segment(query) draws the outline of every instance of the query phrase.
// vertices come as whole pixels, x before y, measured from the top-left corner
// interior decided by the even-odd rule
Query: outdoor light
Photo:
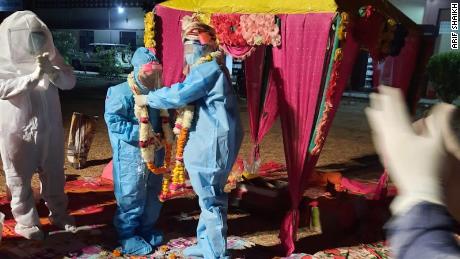
[[[124,12],[124,8],[120,6],[118,8],[118,13],[120,14]]]

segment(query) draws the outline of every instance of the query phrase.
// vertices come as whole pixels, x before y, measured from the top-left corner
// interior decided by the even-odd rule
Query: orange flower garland
[[[173,191],[181,188],[185,187],[185,168],[183,162],[183,155],[184,149],[188,136],[188,128],[183,127],[181,131],[177,141],[176,156],[176,162],[175,167],[172,172],[172,181],[171,188]]]
[[[160,200],[163,201],[171,197],[171,194],[185,187],[186,173],[185,167],[183,163],[183,155],[185,146],[188,139],[189,128],[190,129],[194,114],[194,106],[187,106],[179,112],[177,117],[175,125],[174,132],[178,136],[176,144],[176,157],[175,166],[172,171],[172,175],[165,175],[163,179],[162,191],[160,195]]]

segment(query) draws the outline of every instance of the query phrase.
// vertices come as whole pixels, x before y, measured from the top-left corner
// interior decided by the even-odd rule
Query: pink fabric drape
[[[256,47],[247,45],[245,46],[234,46],[220,45],[221,49],[225,51],[226,53],[230,55],[234,58],[241,59],[245,59],[248,57],[255,51]]]
[[[253,148],[249,162],[252,163],[260,158],[259,149],[259,145],[263,138],[275,121],[278,111],[276,88],[273,86],[268,85],[265,95],[265,100],[262,100],[263,75],[265,63],[265,59],[266,51],[272,51],[269,47],[261,46],[256,48],[253,54],[245,60],[245,74],[248,110],[251,140],[253,144]]]
[[[283,140],[289,179],[289,190],[291,201],[291,209],[287,214],[281,226],[280,238],[283,246],[289,255],[294,251],[294,243],[299,219],[298,206],[303,192],[302,181],[310,172],[306,166],[306,161],[309,142],[315,121],[315,113],[318,103],[326,51],[327,42],[333,16],[332,13],[314,13],[302,15],[280,15],[282,40],[281,47],[273,49],[273,61],[271,75],[271,83],[277,86],[278,98],[283,134]]]
[[[163,65],[163,84],[169,86],[184,79],[183,72],[184,63],[183,52],[183,46],[181,36],[181,20],[184,16],[192,14],[189,12],[177,10],[158,5],[155,7],[156,15],[155,25],[157,48],[156,46],[158,57]]]
[[[346,87],[348,80],[351,75],[359,50],[359,45],[351,35],[345,39],[345,41],[341,47],[343,55],[343,57],[339,62],[335,62],[331,74],[331,78],[328,84],[327,97],[327,105],[330,107],[324,112],[327,114],[319,115],[327,118],[327,120],[323,120],[320,124],[317,130],[317,138],[319,139],[323,138],[325,140],[330,129],[344,91]],[[313,168],[316,164],[319,158],[320,153],[326,141],[318,141],[320,144],[314,147],[311,152],[315,155],[310,156],[307,162],[310,168]]]

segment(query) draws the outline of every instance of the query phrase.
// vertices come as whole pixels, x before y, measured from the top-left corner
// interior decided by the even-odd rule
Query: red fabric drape
[[[405,44],[398,56],[394,57],[390,56],[379,62],[374,61],[373,66],[374,71],[373,80],[374,87],[377,87],[382,84],[387,85],[401,89],[404,95],[407,97],[411,82],[413,76],[417,65],[417,57],[420,45],[420,40],[419,36],[411,32],[405,39]],[[384,171],[381,176],[379,182],[374,194],[374,199],[378,199],[382,198],[389,179],[386,171]],[[413,103],[409,103],[410,107],[414,107],[419,100],[414,98]]]
[[[294,238],[298,224],[298,206],[303,192],[301,182],[309,173],[305,165],[309,142],[315,121],[315,113],[318,102],[321,87],[322,71],[324,66],[327,42],[332,20],[334,13],[313,13],[302,15],[280,15],[282,41],[281,48],[273,48],[273,61],[271,75],[271,83],[277,86],[278,98],[283,134],[283,140],[289,179],[289,190],[291,201],[291,209],[286,216],[281,227],[280,238],[283,246],[290,255],[294,250]]]
[[[375,72],[374,81],[374,85],[378,86],[380,84],[387,84],[394,87],[399,88],[406,94],[409,88],[411,81],[413,75],[417,64],[417,57],[419,49],[419,38],[416,34],[411,34],[406,37],[405,44],[401,51],[399,55],[395,57],[387,56],[383,62],[382,66],[374,66]]]
[[[252,55],[245,60],[245,77],[246,85],[247,103],[249,116],[249,120],[251,139],[253,143],[257,143],[258,137],[259,121],[260,107],[261,97],[261,93],[263,81],[263,74],[266,46],[259,46]]]
[[[274,84],[269,83],[265,98],[265,100],[261,114],[258,133],[257,138],[259,143],[268,132],[271,127],[275,121],[279,111],[278,102],[278,98],[277,89]]]
[[[163,84],[169,86],[184,79],[183,72],[184,63],[183,50],[183,46],[181,36],[181,20],[184,16],[192,14],[189,12],[177,10],[158,5],[155,7],[156,15],[155,24],[157,48],[156,47],[158,56],[163,65]]]
[[[265,100],[262,100],[263,82],[263,76],[266,51],[271,51],[271,49],[264,46],[259,46],[254,52],[254,53],[245,60],[245,72],[247,99],[251,140],[253,144],[253,148],[250,160],[249,162],[252,163],[260,158],[260,156],[258,147],[263,138],[275,121],[278,111],[276,88],[272,85],[268,85],[265,95]]]

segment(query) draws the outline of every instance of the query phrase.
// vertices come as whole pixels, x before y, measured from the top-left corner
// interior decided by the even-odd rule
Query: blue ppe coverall
[[[135,104],[133,94],[128,83],[124,82],[108,89],[105,106],[105,118],[113,151],[113,171],[114,191],[117,202],[117,207],[114,219],[114,224],[118,233],[123,253],[128,254],[143,255],[151,253],[155,247],[162,243],[163,235],[159,232],[154,230],[154,226],[159,216],[162,205],[158,198],[161,188],[162,176],[150,173],[141,157],[139,145],[139,123],[134,113]],[[142,65],[158,59],[146,48],[139,48],[133,55],[132,62],[137,85],[143,94],[147,94],[150,90],[138,81],[138,74]],[[159,110],[149,108],[149,116],[150,122],[155,132],[161,132],[161,122]],[[155,153],[155,163],[158,167],[163,164],[164,150],[160,150]]]
[[[228,197],[224,190],[228,176],[236,159],[243,137],[243,131],[240,120],[237,98],[226,75],[216,61],[212,61],[193,67],[183,83],[177,83],[168,88],[164,88],[149,93],[147,99],[148,105],[152,108],[172,109],[179,108],[191,103],[195,104],[195,116],[190,130],[189,139],[184,150],[184,163],[189,175],[192,186],[198,196],[201,212],[197,229],[197,236],[198,244],[185,250],[184,255],[189,256],[211,258],[228,258],[226,246]],[[194,62],[190,59],[190,62],[186,56],[187,63]]]
[[[394,218],[385,226],[387,235],[394,258],[399,259],[424,258],[434,258],[453,259],[460,258],[460,246],[454,236],[455,228],[458,224],[450,214],[445,206],[440,205],[427,202],[421,202],[413,207],[406,213]]]

